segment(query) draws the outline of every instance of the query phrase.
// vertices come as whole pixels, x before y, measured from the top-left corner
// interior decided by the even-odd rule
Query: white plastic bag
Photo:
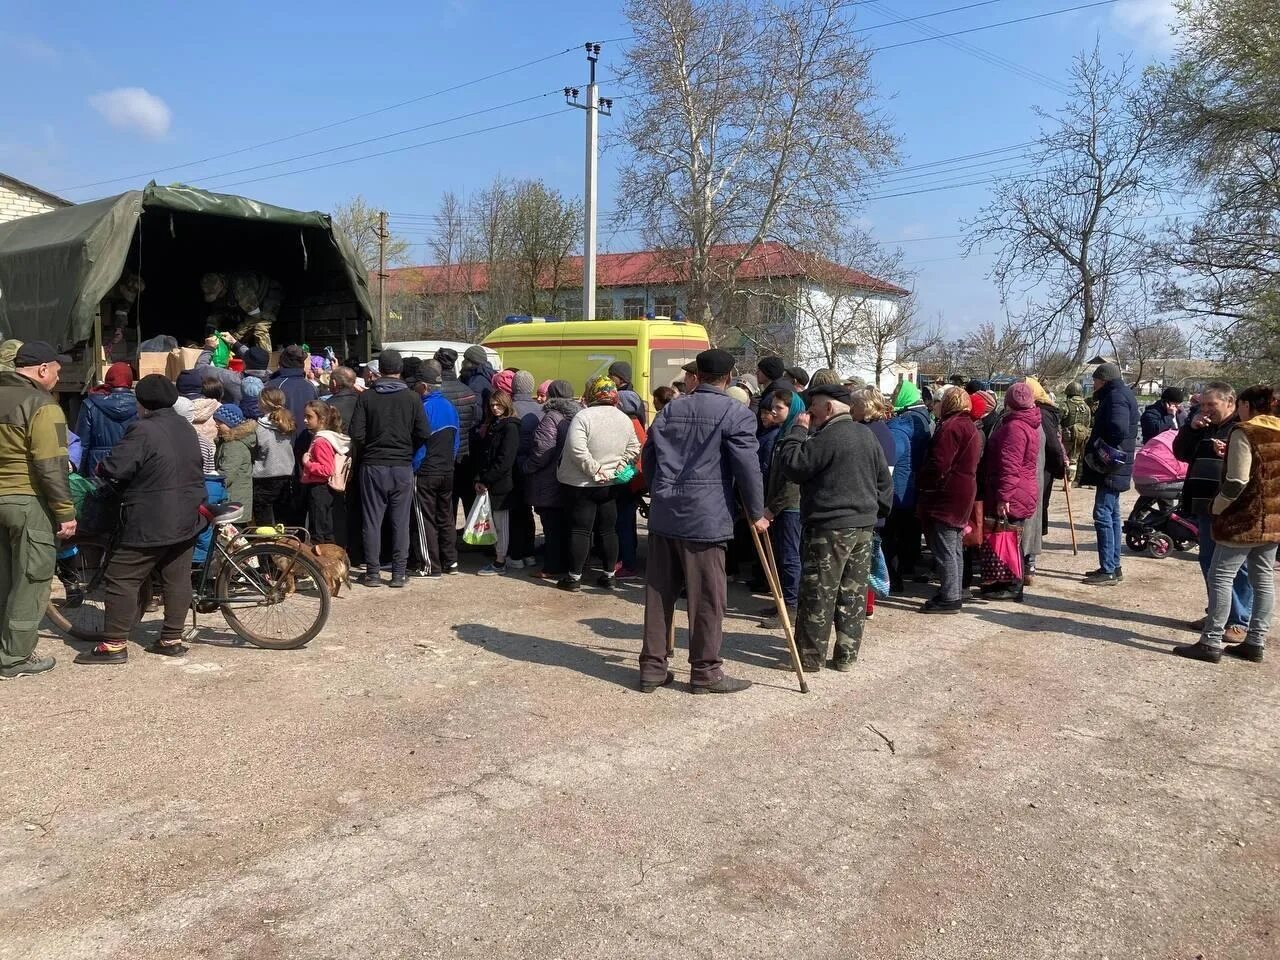
[[[477,497],[468,515],[463,534],[463,541],[467,544],[474,546],[488,546],[496,544],[497,537],[493,522],[489,496],[487,492]]]

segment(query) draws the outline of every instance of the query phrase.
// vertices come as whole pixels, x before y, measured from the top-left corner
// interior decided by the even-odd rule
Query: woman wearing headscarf
[[[523,464],[526,498],[541,520],[545,543],[543,568],[532,575],[540,579],[555,580],[567,575],[569,567],[569,536],[565,493],[556,476],[571,421],[583,408],[575,398],[572,385],[566,380],[553,380],[546,384],[546,398],[542,416],[534,433],[529,453]]]
[[[880,445],[892,474],[897,449],[895,439],[886,421],[890,407],[881,391],[873,385],[864,384],[851,390],[851,415],[854,420],[865,424],[873,433]],[[875,591],[869,587],[867,593],[866,616],[869,620],[874,616],[875,602]],[[876,522],[876,547],[883,553],[883,547],[880,538],[886,523],[886,518],[879,518]]]
[[[484,425],[485,440],[483,457],[476,477],[475,490],[477,495],[488,494],[496,539],[494,561],[477,572],[481,576],[495,576],[507,573],[510,536],[510,520],[507,503],[514,486],[514,474],[519,443],[519,425],[510,393],[495,386],[489,397],[487,415]]]
[[[94,476],[98,463],[104,460],[138,416],[136,399],[132,389],[133,379],[132,369],[128,363],[118,362],[110,365],[104,375],[104,393],[89,393],[82,404],[75,431],[81,442],[83,451],[79,472],[86,476]]]
[[[1041,447],[1039,467],[1039,499],[1040,507],[1037,523],[1028,523],[1024,538],[1024,577],[1029,586],[1033,581],[1037,559],[1043,548],[1043,540],[1048,530],[1049,501],[1052,494],[1055,481],[1059,481],[1065,476],[1066,464],[1066,453],[1061,441],[1061,413],[1037,378],[1027,376],[1024,381],[1031,388],[1036,407],[1040,410],[1044,442]]]
[[[951,387],[943,395],[939,405],[939,423],[930,441],[918,481],[919,511],[941,580],[939,591],[921,607],[922,613],[955,613],[961,610],[963,573],[963,529],[970,519],[977,492],[977,472],[983,446],[979,433],[970,415],[971,403],[968,394],[961,387]]]
[[[626,470],[638,459],[641,447],[629,417],[617,408],[618,389],[609,377],[599,377],[589,382],[584,396],[589,406],[574,416],[570,424],[556,477],[566,488],[570,526],[570,568],[556,586],[568,591],[580,591],[582,575],[591,545],[593,529],[599,533],[604,555],[603,571],[596,585],[608,590],[613,590],[619,549],[616,527],[618,484],[631,480]]]
[[[1041,454],[1043,439],[1040,410],[1036,407],[1032,390],[1026,383],[1015,383],[1005,394],[1005,414],[989,438],[983,464],[986,517],[1010,523],[1021,533],[1029,519],[1038,519]],[[1022,600],[1023,582],[1019,581],[985,585],[983,593],[989,599]]]

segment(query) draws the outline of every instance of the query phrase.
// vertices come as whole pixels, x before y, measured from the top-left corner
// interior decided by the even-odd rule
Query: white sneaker
[[[525,561],[515,558],[509,558],[506,562],[506,566],[515,569],[523,569],[525,566]]]

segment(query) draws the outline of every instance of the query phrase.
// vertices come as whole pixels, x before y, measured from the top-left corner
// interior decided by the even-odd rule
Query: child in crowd
[[[659,412],[679,394],[674,388],[666,386],[660,386],[654,390],[652,395],[654,402],[655,410]]]
[[[234,502],[251,506],[253,501],[253,461],[256,444],[256,422],[246,419],[240,406],[233,404],[222,404],[212,417],[217,426],[218,440],[215,457],[216,468],[225,475],[228,498]]]
[[[256,445],[253,468],[253,515],[256,524],[270,526],[277,524],[278,517],[289,513],[291,485],[295,467],[293,442],[296,423],[288,408],[285,394],[276,387],[262,390],[259,400],[260,415],[256,428]]]
[[[330,481],[350,455],[352,442],[343,432],[342,418],[338,410],[324,401],[314,400],[307,403],[304,409],[304,426],[314,436],[311,445],[302,458],[301,482],[306,493],[307,525],[313,543],[338,543],[345,539],[346,523],[345,494],[330,488]]]

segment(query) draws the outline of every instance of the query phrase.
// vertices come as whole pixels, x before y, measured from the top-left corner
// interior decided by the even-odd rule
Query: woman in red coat
[[[918,481],[919,511],[932,552],[940,573],[941,583],[938,593],[921,607],[921,613],[957,613],[960,609],[963,572],[963,529],[970,519],[977,492],[977,472],[983,445],[970,415],[971,401],[964,389],[953,387],[945,392],[940,403],[940,422],[933,434]]]
[[[987,517],[1008,521],[1020,529],[1026,520],[1039,514],[1039,450],[1042,439],[1040,411],[1035,405],[1032,389],[1025,383],[1017,383],[1010,387],[1005,396],[1006,413],[989,438],[984,459],[984,507]],[[1020,580],[1016,583],[992,585],[983,589],[989,599],[1021,599],[1022,585]]]

